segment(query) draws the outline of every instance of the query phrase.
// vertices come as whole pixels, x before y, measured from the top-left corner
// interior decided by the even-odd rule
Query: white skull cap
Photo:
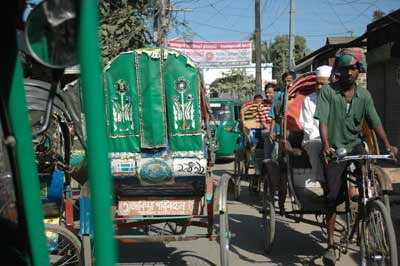
[[[323,65],[321,66],[319,66],[316,70],[316,76],[319,77],[330,77],[331,75],[332,68],[331,66]]]

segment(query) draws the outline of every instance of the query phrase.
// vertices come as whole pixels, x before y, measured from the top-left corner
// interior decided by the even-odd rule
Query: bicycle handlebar
[[[372,154],[365,154],[363,155],[357,155],[345,156],[342,158],[337,158],[336,161],[341,162],[345,161],[358,160],[395,160],[394,156],[391,154],[384,154],[380,155]]]

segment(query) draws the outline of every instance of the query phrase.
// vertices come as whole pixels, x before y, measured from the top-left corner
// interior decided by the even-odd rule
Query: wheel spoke
[[[391,219],[383,203],[378,200],[370,203],[367,214],[364,221],[365,226],[363,232],[362,252],[364,252],[363,256],[366,261],[366,265],[387,265],[391,266],[396,264],[397,258],[395,255],[394,248],[395,242],[393,226],[390,219]]]

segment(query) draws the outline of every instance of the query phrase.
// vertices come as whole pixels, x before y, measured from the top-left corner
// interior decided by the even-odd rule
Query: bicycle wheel
[[[361,265],[366,266],[398,266],[397,248],[394,227],[390,216],[384,204],[379,200],[375,200],[368,203],[366,216],[362,224],[361,239],[360,247],[361,251]]]
[[[47,240],[48,251],[49,257],[50,265],[54,266],[59,265],[66,265],[81,266],[83,265],[81,257],[81,243],[77,237],[70,231],[62,226],[58,225],[46,224],[45,227],[45,233]]]
[[[229,266],[229,258],[230,240],[229,221],[227,212],[220,212],[219,217],[219,224],[220,230],[219,234],[220,248],[220,258],[221,266]]]
[[[269,184],[265,178],[264,182],[263,201],[262,217],[264,234],[263,233],[264,239],[264,249],[266,253],[267,253],[271,252],[273,243],[274,242],[275,232],[275,217],[274,200],[274,196]]]

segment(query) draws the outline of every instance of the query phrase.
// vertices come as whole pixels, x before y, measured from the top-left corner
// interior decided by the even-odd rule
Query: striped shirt
[[[268,116],[270,110],[272,105],[271,103],[262,103],[258,105],[256,116],[256,121],[260,123],[265,122],[268,124],[270,124],[272,120],[272,118]]]

